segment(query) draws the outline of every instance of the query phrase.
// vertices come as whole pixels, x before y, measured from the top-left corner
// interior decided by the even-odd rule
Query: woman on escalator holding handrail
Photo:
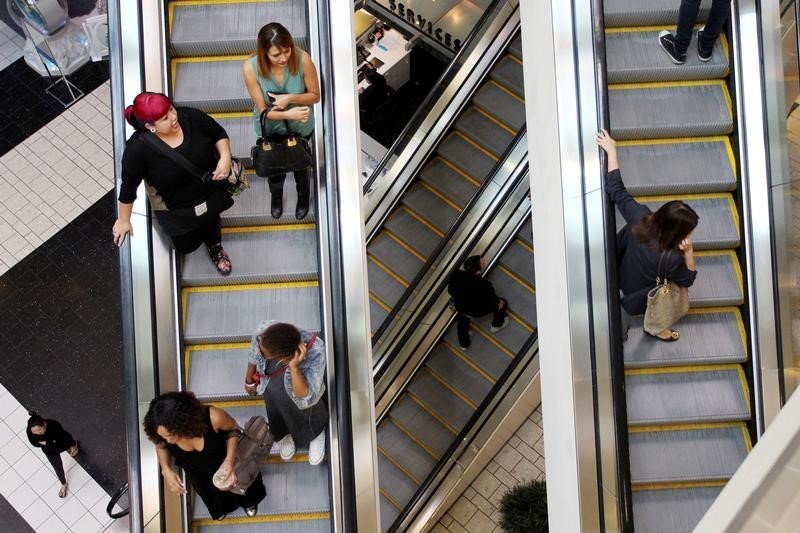
[[[297,47],[289,31],[281,24],[273,22],[262,27],[257,35],[256,52],[243,63],[243,76],[248,91],[254,103],[254,119],[256,135],[262,137],[261,116],[265,115],[263,137],[271,140],[288,137],[290,133],[309,139],[314,128],[314,120],[311,106],[320,101],[320,88],[316,69],[308,53]],[[298,196],[295,213],[297,219],[304,219],[309,209],[311,168],[293,171]],[[281,217],[283,212],[283,190],[286,173],[268,176],[268,180],[271,197],[271,215],[276,219]]]
[[[682,288],[688,288],[694,283],[696,276],[695,263],[691,236],[700,219],[693,209],[682,201],[671,201],[664,204],[655,212],[635,200],[627,191],[622,181],[617,154],[616,142],[604,129],[597,133],[597,143],[608,154],[608,172],[606,176],[606,190],[627,223],[617,234],[617,254],[619,265],[619,283],[623,296],[621,300],[622,312],[622,334],[625,339],[630,323],[630,315],[640,315],[646,312],[648,301],[648,294],[657,284],[657,279],[666,279]],[[671,342],[680,339],[679,333],[668,327],[661,332],[646,332],[661,341]]]

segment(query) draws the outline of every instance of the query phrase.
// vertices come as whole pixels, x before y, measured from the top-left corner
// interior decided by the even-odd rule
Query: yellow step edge
[[[534,253],[534,250],[532,246],[531,246],[526,242],[521,239],[517,238],[516,237],[515,242],[515,243],[519,245],[525,249],[527,251],[532,254]]]
[[[513,358],[515,354],[513,353],[506,347],[501,343],[489,332],[485,331],[474,322],[476,321],[471,321],[472,329],[487,340],[492,344],[496,346],[499,350],[510,358],[514,359]]]
[[[475,105],[471,106],[480,114],[484,116],[499,127],[512,135],[516,135],[517,132],[507,125],[483,109]]]
[[[444,233],[443,233],[435,227],[423,217],[405,205],[401,205],[400,208],[407,212],[413,218],[425,226],[441,239],[444,237]]]
[[[667,81],[645,82],[622,83],[608,85],[608,90],[632,90],[637,89],[660,88],[685,87],[706,86],[719,86],[727,89],[725,81],[721,80],[712,79],[710,80],[689,80]]]
[[[480,187],[481,183],[453,163],[447,160],[442,157],[438,155],[434,158],[440,161],[446,166],[464,178],[475,186]]]
[[[268,523],[319,520],[328,520],[331,515],[327,512],[312,512],[306,513],[300,512],[298,513],[286,513],[271,515],[257,515],[253,517],[244,516],[227,518],[221,521],[217,521],[212,518],[192,520],[192,526],[196,532],[200,526],[215,526],[238,525]]]
[[[379,493],[390,502],[390,504],[394,506],[396,508],[401,511],[403,510],[403,506],[398,502],[387,492],[382,488],[379,487]]]
[[[247,112],[218,112],[208,113],[208,115],[215,119],[220,119],[243,118],[253,118],[253,114],[252,110]]]
[[[494,154],[487,149],[480,145],[475,141],[468,137],[462,132],[457,130],[453,130],[453,132],[447,137],[448,139],[454,135],[459,137],[485,155],[491,159],[496,162],[499,160],[499,156]]]
[[[269,225],[247,226],[227,226],[222,228],[222,233],[225,234],[248,233],[267,232],[303,231],[302,230],[316,229],[316,225],[312,223],[304,223],[302,224],[279,224]]]
[[[626,376],[645,375],[670,374],[682,373],[705,372],[731,370],[742,371],[741,366],[736,363],[722,363],[718,364],[698,365],[688,365],[664,367],[639,368],[627,369],[624,372]]]
[[[405,393],[409,398],[421,408],[429,415],[438,421],[444,427],[454,435],[456,435],[460,432],[448,422],[432,410],[418,397],[413,393],[407,390]]]
[[[169,5],[183,6],[206,5],[225,5],[234,4],[257,3],[274,3],[283,0],[170,0]]]
[[[182,57],[174,58],[171,60],[173,64],[189,63],[212,62],[241,61],[248,59],[253,54],[236,54],[232,55],[210,55],[202,56]]]
[[[389,415],[388,419],[386,423],[389,421],[402,432],[402,433],[416,444],[432,457],[432,458],[437,461],[441,458],[435,452],[424,443],[415,436],[415,435],[396,419]]]
[[[463,212],[463,208],[454,202],[443,193],[440,191],[433,185],[420,179],[420,185],[445,203],[459,213]]]
[[[400,471],[408,478],[417,485],[421,485],[421,482],[414,476],[410,472],[385,450],[379,445],[377,447],[378,452]]]
[[[251,346],[250,342],[236,342],[232,343],[206,344],[197,344],[189,345],[185,347],[186,352],[197,351],[225,350],[230,349],[247,349]]]
[[[512,319],[512,320],[520,325],[524,329],[530,333],[532,333],[536,328],[530,324],[524,319],[519,315],[508,309],[506,314]]]
[[[427,366],[422,368],[444,387],[452,393],[473,410],[477,410],[477,404],[452,385],[440,374],[435,370]]]
[[[493,377],[480,367],[470,358],[464,353],[448,341],[444,340],[443,344],[453,355],[461,360],[473,370],[490,383],[493,385],[497,382]]]
[[[373,255],[368,253],[367,256],[368,260],[373,262],[377,267],[383,271],[393,279],[399,283],[404,287],[407,288],[409,287],[409,283],[401,277],[390,268],[378,259]]]
[[[619,147],[630,146],[640,146],[666,144],[684,144],[708,142],[708,143],[719,142],[723,143],[725,148],[734,178],[738,180],[736,158],[728,136],[708,136],[704,137],[685,137],[654,139],[643,139],[618,141],[617,144]]]
[[[372,300],[389,314],[392,310],[390,306],[381,299],[371,291],[369,291],[369,295]]]
[[[679,489],[697,488],[720,487],[725,486],[728,480],[714,480],[712,481],[677,482],[657,483],[652,483],[632,484],[632,490],[635,491],[656,490]]]
[[[638,426],[629,426],[628,433],[664,432],[673,431],[681,431],[704,430],[714,429],[737,428],[747,428],[743,422],[708,422],[706,423],[694,423],[668,424],[662,424]]]
[[[524,98],[521,97],[515,93],[510,89],[501,83],[491,78],[486,84],[493,84],[497,86],[497,87],[511,96],[515,99],[524,104],[525,102]]]
[[[527,281],[518,276],[517,274],[501,264],[498,264],[496,268],[505,274],[533,294],[536,294],[536,291],[534,287],[530,285]]]
[[[523,61],[512,54],[510,53],[506,53],[505,57],[511,58],[512,60],[516,62],[520,65],[523,65]]]
[[[267,289],[269,290],[318,287],[319,281],[293,281],[291,282],[257,283],[228,285],[188,287],[182,288],[182,293],[188,294],[193,293],[228,292],[259,290]]]
[[[399,237],[389,230],[384,228],[382,231],[386,236],[396,243],[415,257],[423,263],[425,263],[427,259],[421,254],[405,242]]]
[[[264,464],[272,464],[295,463],[303,463],[308,462],[308,453],[296,453],[289,461],[285,461],[278,455],[267,455],[264,460]]]
[[[202,402],[208,405],[212,405],[221,409],[243,407],[253,407],[264,406],[263,398],[257,398],[255,399],[229,400],[219,401]]]

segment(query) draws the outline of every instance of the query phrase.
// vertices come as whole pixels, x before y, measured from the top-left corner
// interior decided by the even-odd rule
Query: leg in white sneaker
[[[296,450],[295,444],[293,438],[291,434],[287,434],[279,443],[280,447],[280,455],[282,460],[286,461],[290,461],[294,457]]]
[[[308,459],[310,464],[315,466],[320,464],[323,460],[325,455],[325,431],[323,431],[310,442],[309,447]]]

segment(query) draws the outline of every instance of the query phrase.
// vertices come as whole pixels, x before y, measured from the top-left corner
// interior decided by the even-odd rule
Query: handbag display
[[[312,165],[311,152],[308,140],[291,131],[289,124],[285,119],[284,122],[288,134],[284,137],[267,137],[266,132],[266,116],[270,108],[263,110],[260,116],[261,136],[251,150],[251,156],[255,170],[258,176],[267,178],[305,169]]]
[[[689,307],[688,289],[668,280],[665,275],[661,277],[661,266],[664,255],[669,252],[663,252],[659,260],[656,281],[656,286],[648,292],[646,309],[643,327],[644,331],[652,335],[656,335],[669,328],[688,313]]]
[[[236,494],[243,495],[256,479],[267,456],[272,448],[274,441],[269,425],[264,417],[256,415],[251,417],[242,430],[240,439],[237,445],[233,470],[220,469],[213,475],[213,483],[218,489],[228,491]]]

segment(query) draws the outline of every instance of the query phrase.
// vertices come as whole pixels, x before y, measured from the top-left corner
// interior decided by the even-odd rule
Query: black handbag
[[[256,145],[251,148],[251,156],[255,170],[258,176],[267,178],[305,169],[312,165],[311,152],[308,140],[291,131],[288,121],[283,120],[288,135],[280,137],[267,137],[266,132],[265,121],[269,108],[260,113],[261,137],[256,141]]]
[[[163,199],[152,185],[147,185],[146,190],[154,215],[165,233],[171,237],[184,235],[204,225],[232,206],[234,202],[229,189],[230,183],[226,182],[224,187],[218,187],[213,189],[211,194],[201,203],[195,206],[175,209],[168,209]],[[169,158],[188,172],[205,183],[211,179],[211,172],[203,171],[192,163],[178,151],[170,147],[154,134],[144,131],[141,137],[143,142],[161,154]],[[231,174],[234,175],[234,166],[238,169],[240,175],[243,176],[238,159],[232,166]]]

